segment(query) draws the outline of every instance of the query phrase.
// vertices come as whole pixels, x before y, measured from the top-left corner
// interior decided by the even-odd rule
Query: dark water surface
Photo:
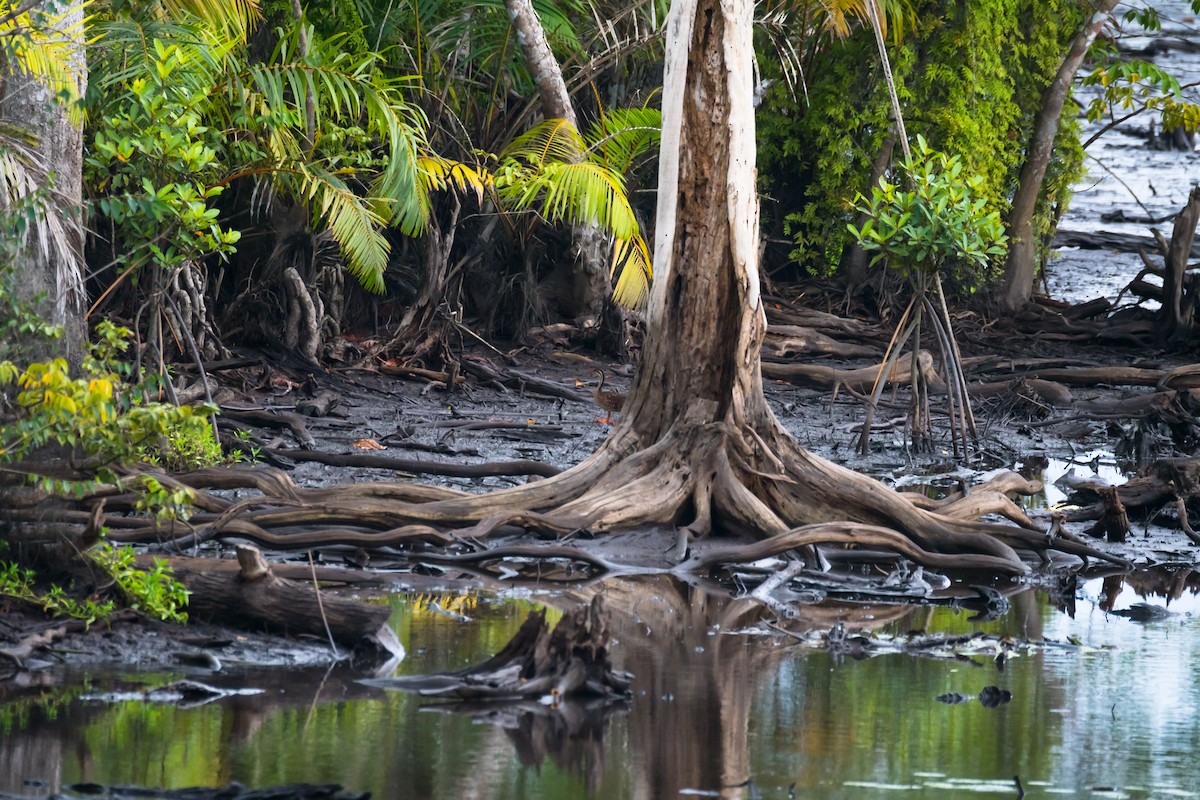
[[[1047,647],[1012,656],[1001,671],[988,653],[965,659],[886,655],[858,661],[763,631],[754,602],[713,596],[667,580],[615,580],[599,585],[610,607],[618,665],[637,673],[630,705],[589,714],[581,708],[447,711],[422,698],[363,686],[352,670],[184,670],[170,673],[57,675],[54,688],[5,689],[8,702],[0,707],[0,791],[37,796],[81,781],[176,788],[238,781],[254,788],[297,782],[335,783],[382,798],[648,798],[684,796],[789,797],[843,798],[1017,796],[1013,776],[1019,775],[1030,797],[1200,797],[1200,653],[1198,580],[1185,570],[1082,584],[1073,619],[1030,590],[1013,596],[1013,610],[998,622],[971,623],[967,611],[944,607],[816,606],[789,624],[793,631],[826,630],[838,621],[886,635],[916,629],[952,632],[986,631],[1025,639],[1078,640],[1084,647]],[[541,601],[563,607],[580,598],[536,595],[531,599],[470,598],[394,596],[393,623],[409,651],[400,674],[462,668],[495,651]],[[114,702],[104,691],[161,685],[182,677],[265,691],[188,708],[134,699]],[[989,709],[976,700],[950,706],[933,698],[952,691],[976,696],[988,684],[1012,692],[1012,702]],[[1143,601],[1170,608],[1171,617],[1143,624],[1112,613]]]

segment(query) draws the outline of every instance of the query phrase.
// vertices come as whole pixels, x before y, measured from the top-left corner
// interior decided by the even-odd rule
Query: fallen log
[[[1053,247],[1078,247],[1084,249],[1105,249],[1131,253],[1137,252],[1138,248],[1157,249],[1158,244],[1154,237],[1108,231],[1096,231],[1086,232],[1060,229],[1054,234]],[[1200,241],[1192,244],[1189,257],[1194,258],[1200,257]]]
[[[842,342],[811,328],[792,325],[769,325],[763,347],[774,355],[782,357],[803,353],[814,353],[835,356],[841,358],[877,358],[880,354],[880,348]]]
[[[238,545],[236,561],[209,559],[192,559],[174,562],[175,576],[189,591],[188,617],[248,630],[266,629],[290,635],[307,635],[330,639],[353,648],[365,640],[373,642],[386,652],[399,656],[395,649],[399,644],[386,622],[390,612],[386,606],[371,605],[334,596],[325,596],[310,586],[278,577],[256,547]]]
[[[1200,388],[1200,374],[1193,374],[1182,368],[1168,371],[1135,367],[1106,366],[1087,368],[1044,369],[1034,370],[1026,375],[1027,379],[1037,379],[1057,382],[1068,386],[1089,387],[1099,385],[1122,386],[1154,386],[1160,388],[1187,389]]]
[[[880,367],[876,365],[854,369],[841,369],[824,365],[800,364],[786,364],[763,362],[761,368],[763,377],[772,380],[783,380],[801,386],[832,389],[843,387],[859,392],[867,392],[872,389],[880,373]],[[932,354],[922,350],[918,361],[922,374],[933,391],[944,391],[945,385],[934,369]],[[911,377],[911,354],[906,354],[898,360],[886,379],[888,383],[907,383]]]

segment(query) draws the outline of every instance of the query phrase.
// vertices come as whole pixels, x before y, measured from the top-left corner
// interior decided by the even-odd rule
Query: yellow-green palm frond
[[[592,162],[547,164],[529,180],[499,188],[499,193],[506,204],[519,210],[536,208],[544,218],[556,223],[595,224],[619,238],[630,238],[638,232],[638,224],[626,196],[622,177],[604,166]]]
[[[619,274],[613,293],[613,299],[624,308],[637,309],[643,307],[648,297],[652,275],[652,261],[647,244],[640,233],[626,239],[616,238],[614,244],[614,253],[610,276]]]
[[[83,61],[80,44],[83,40],[84,10],[87,0],[71,3],[59,11],[49,12],[37,7],[30,9],[28,3],[0,0],[0,57],[5,69],[29,75],[45,84],[51,92],[67,109],[72,123],[79,124],[82,120],[80,97]]]
[[[851,33],[852,21],[856,20],[865,25],[870,25],[873,16],[867,3],[875,2],[875,12],[881,32],[885,37],[891,26],[894,41],[899,42],[907,25],[911,25],[916,17],[909,0],[819,0],[824,18],[824,27],[839,37],[844,38]]]
[[[659,109],[643,107],[615,109],[605,112],[601,120],[591,127],[586,137],[591,155],[619,174],[627,174],[638,159],[656,151],[661,137],[661,113]]]
[[[294,173],[299,182],[293,192],[308,202],[314,217],[322,223],[342,248],[348,269],[366,290],[379,294],[384,289],[383,274],[387,266],[390,246],[382,231],[385,221],[371,206],[370,202],[352,191],[340,177],[314,165],[302,165],[300,172]]]
[[[464,194],[470,193],[475,196],[478,203],[482,204],[485,192],[491,188],[492,176],[487,171],[462,162],[433,155],[424,155],[418,159],[421,179],[427,191],[444,191],[453,188]]]
[[[508,158],[523,161],[535,166],[541,166],[555,162],[577,162],[583,159],[587,149],[586,142],[573,125],[566,120],[552,119],[541,122],[519,136],[501,152],[501,158]]]
[[[169,19],[178,19],[190,16],[203,20],[207,25],[218,29],[233,37],[245,40],[261,16],[258,0],[161,0],[162,7]]]

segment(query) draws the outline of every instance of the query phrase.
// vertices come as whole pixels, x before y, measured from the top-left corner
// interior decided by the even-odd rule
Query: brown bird
[[[602,369],[595,369],[595,373],[599,378],[598,384],[593,393],[593,397],[596,404],[607,412],[607,416],[596,421],[611,424],[611,415],[622,410],[626,397],[624,393],[613,391],[604,391],[604,387],[606,375]]]

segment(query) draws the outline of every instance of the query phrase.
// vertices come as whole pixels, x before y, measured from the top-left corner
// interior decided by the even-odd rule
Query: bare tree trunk
[[[751,102],[753,84],[747,0],[675,0],[668,27],[654,267],[643,368],[639,371],[624,418],[650,441],[664,435],[677,419],[696,424],[721,421],[731,414],[740,422],[770,414],[763,398],[758,357],[765,331],[765,316],[759,296],[755,129]]]
[[[564,119],[578,131],[579,123],[560,66],[550,48],[543,28],[530,0],[505,0],[505,4],[529,69],[538,87],[543,114],[546,119]],[[573,309],[568,310],[576,317],[588,316],[600,320],[610,294],[609,271],[611,249],[609,239],[595,224],[577,225],[573,231],[573,241],[577,256],[577,268],[574,274]]]
[[[85,298],[83,249],[82,202],[82,125],[71,120],[68,107],[58,100],[49,86],[19,70],[19,65],[5,77],[0,92],[0,119],[30,134],[36,140],[30,149],[49,190],[45,220],[31,226],[14,264],[17,296],[28,301],[41,296],[42,317],[64,327],[65,335],[54,355],[63,355],[76,365],[82,357],[86,333],[83,320]],[[86,90],[88,73],[84,49],[83,7],[79,3],[64,11],[61,3],[47,0],[39,5],[75,45],[67,62],[75,77],[79,98]],[[37,359],[52,354],[35,346],[33,353]]]
[[[1007,232],[1010,240],[1004,280],[998,299],[1003,310],[1014,311],[1025,305],[1031,297],[1036,264],[1037,246],[1033,230],[1034,213],[1053,151],[1053,145],[1059,128],[1062,111],[1075,75],[1097,35],[1107,21],[1118,0],[1099,0],[1091,4],[1095,11],[1076,35],[1055,76],[1044,93],[1041,107],[1037,114],[1008,219]]]

